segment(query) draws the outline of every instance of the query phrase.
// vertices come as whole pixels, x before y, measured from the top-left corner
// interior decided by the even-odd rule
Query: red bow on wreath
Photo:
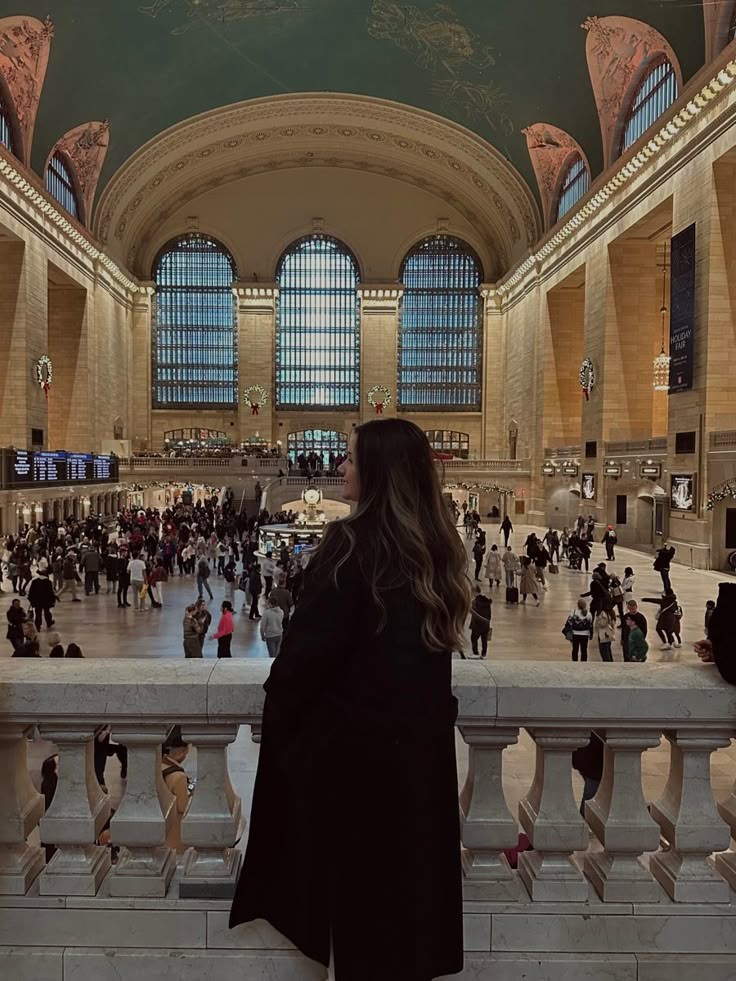
[[[255,402],[251,402],[251,409],[252,415],[259,415],[259,404]]]
[[[383,412],[384,402],[378,402],[375,404],[375,408],[376,414],[383,414]]]
[[[49,392],[49,384],[48,379],[45,379],[43,383],[43,388],[46,398],[48,398]]]

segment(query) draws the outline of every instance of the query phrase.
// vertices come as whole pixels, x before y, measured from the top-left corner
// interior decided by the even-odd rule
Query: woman
[[[610,615],[606,610],[601,610],[594,619],[594,632],[598,642],[600,656],[602,661],[607,662],[613,662],[611,645],[615,637],[615,626],[612,612]]]
[[[502,573],[502,566],[501,557],[496,544],[493,544],[487,558],[485,571],[486,575],[489,580],[489,585],[492,589],[494,581],[497,587],[499,587]]]
[[[231,658],[231,645],[234,628],[233,617],[233,608],[231,603],[227,600],[222,602],[221,607],[221,616],[217,630],[212,636],[218,643],[217,658]]]
[[[676,627],[676,611],[678,607],[676,594],[671,591],[665,591],[660,598],[642,598],[642,602],[658,604],[659,609],[656,615],[657,620],[656,633],[662,641],[662,651],[668,651],[672,649],[674,644]]]
[[[635,597],[633,596],[635,581],[635,574],[632,567],[626,567],[624,571],[624,576],[622,584],[624,603],[627,603]]]
[[[442,495],[432,450],[423,431],[404,419],[370,421],[354,430],[343,466],[344,498],[358,503],[352,516],[330,524],[306,571],[302,596],[269,677],[248,847],[231,915],[231,927],[262,916],[308,956],[327,966],[333,946],[336,981],[424,981],[463,970],[462,901],[454,725],[458,707],[451,691],[451,651],[459,649],[470,600],[466,554]],[[415,845],[397,860],[396,841],[411,840]],[[350,821],[334,821],[339,813],[350,814]]]
[[[521,576],[519,590],[522,596],[521,603],[526,603],[527,594],[531,594],[539,607],[539,601],[537,592],[538,582],[535,569],[531,559],[527,556],[521,556]]]
[[[577,602],[576,608],[571,611],[563,632],[572,644],[572,661],[577,662],[579,658],[583,662],[587,662],[588,643],[593,633],[593,618],[587,607],[585,600],[581,598]]]
[[[275,658],[279,653],[284,631],[284,611],[279,605],[277,597],[272,594],[268,599],[260,627],[261,639],[265,642],[269,657]]]

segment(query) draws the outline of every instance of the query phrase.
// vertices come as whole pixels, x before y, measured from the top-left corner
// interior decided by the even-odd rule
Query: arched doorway
[[[331,453],[334,457],[347,454],[348,437],[347,433],[332,430],[311,429],[289,433],[287,443],[290,466],[298,467],[298,459],[302,454],[308,458],[312,454],[316,454],[321,464],[321,470],[329,467]]]

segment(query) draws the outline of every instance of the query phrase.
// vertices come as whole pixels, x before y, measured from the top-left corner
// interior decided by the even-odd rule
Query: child
[[[706,603],[704,622],[705,636],[709,638],[709,627],[710,621],[716,606],[715,601],[709,599]]]
[[[681,629],[681,622],[683,615],[683,610],[679,602],[676,605],[674,612],[674,628],[673,626],[674,641],[673,646],[676,648],[682,648]]]
[[[260,627],[261,639],[265,641],[269,657],[274,658],[278,655],[283,635],[283,611],[278,604],[277,598],[269,596]]]
[[[628,654],[628,660],[632,662],[645,662],[647,659],[647,655],[649,647],[642,631],[634,620],[628,615],[626,622],[629,629],[627,650]]]

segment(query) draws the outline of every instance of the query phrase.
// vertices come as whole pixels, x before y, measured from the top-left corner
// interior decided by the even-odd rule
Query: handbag
[[[559,569],[557,565],[553,563],[550,563],[548,570],[549,574],[557,574],[559,573]]]
[[[561,632],[569,642],[572,642],[573,636],[574,636],[570,618],[568,618]]]
[[[142,583],[144,584],[140,587],[139,594],[140,599],[144,599],[148,593],[149,587],[147,583]]]

